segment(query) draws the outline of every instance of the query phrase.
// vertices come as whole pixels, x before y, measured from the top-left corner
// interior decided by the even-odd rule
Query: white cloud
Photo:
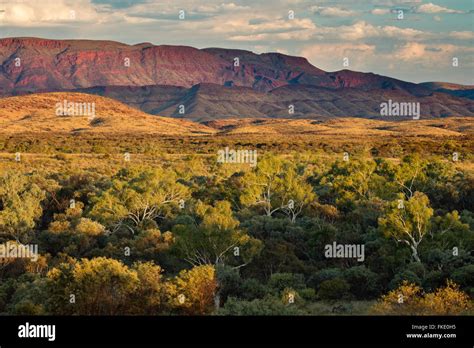
[[[304,47],[299,53],[301,55],[307,58],[311,63],[317,67],[327,71],[332,71],[344,69],[361,70],[366,70],[370,69],[370,62],[374,57],[376,48],[374,45],[345,43],[335,45],[331,43],[323,43]],[[349,67],[343,67],[343,61],[346,56],[349,60]]]
[[[101,19],[97,10],[88,0],[79,0],[75,1],[67,0],[44,0],[40,1],[8,2],[3,6],[4,11],[0,25],[6,25],[22,27],[29,27],[54,26],[67,23],[80,22],[87,22],[98,21]]]
[[[393,53],[396,58],[400,60],[406,61],[410,61],[419,60],[425,56],[427,46],[424,44],[412,42],[411,43],[407,43],[398,49],[398,50]]]
[[[465,40],[474,40],[474,32],[470,31],[454,31],[449,33],[449,36],[456,39]]]
[[[370,11],[370,13],[374,15],[383,15],[390,14],[391,10],[386,8],[377,8]]]
[[[431,69],[438,69],[443,66],[447,67],[451,67],[452,58],[467,55],[472,55],[474,52],[474,47],[466,46],[459,46],[451,44],[443,44],[433,45],[411,42],[399,47],[391,53],[392,59],[400,60],[401,61]],[[474,66],[473,62],[466,62],[470,66]]]
[[[243,15],[234,17],[231,19],[221,17],[209,19],[207,22],[209,30],[213,33],[227,34],[229,40],[236,41],[250,41],[273,40],[309,40],[315,32],[316,26],[309,18],[288,20],[280,18],[276,20],[270,17],[262,17],[257,21],[252,21],[252,16]]]
[[[312,12],[326,17],[350,17],[358,14],[358,12],[357,11],[349,10],[344,8],[334,7],[330,7],[312,6],[311,9]]]
[[[276,41],[283,40],[306,41],[312,40],[317,41],[337,40],[334,45],[339,44],[339,42],[363,40],[367,38],[389,38],[397,40],[404,40],[419,41],[431,38],[433,34],[411,28],[402,28],[394,26],[375,26],[365,21],[358,21],[351,25],[344,25],[336,27],[329,27],[317,26],[311,21],[307,19],[297,21],[288,21],[282,20],[250,26],[251,30],[245,24],[243,20],[237,22],[231,21],[224,27],[217,24],[214,30],[224,31],[230,35],[229,39],[235,41]]]
[[[122,17],[124,21],[128,23],[129,24],[140,24],[151,23],[156,22],[156,20],[152,18],[148,18],[131,16],[126,15]]]
[[[431,35],[430,33],[410,28],[402,28],[395,26],[375,26],[364,21],[359,21],[349,26],[342,26],[334,28],[334,32],[338,34],[341,39],[356,40],[367,38],[386,38],[401,39],[420,40],[429,38]]]
[[[444,7],[431,3],[426,3],[428,4],[423,4],[418,7],[417,10],[418,13],[436,14],[437,13],[465,13],[462,11],[451,9]]]
[[[197,5],[199,6],[193,8],[193,12],[194,11],[202,13],[217,13],[225,11],[241,11],[248,10],[252,9],[248,6],[244,6],[238,5],[234,3],[222,3],[220,4],[213,4]]]

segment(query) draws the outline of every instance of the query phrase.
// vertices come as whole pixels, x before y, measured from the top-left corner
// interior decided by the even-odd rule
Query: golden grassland
[[[201,124],[185,120],[150,115],[111,99],[89,94],[60,92],[28,95],[0,99],[0,166],[26,166],[35,167],[48,166],[56,170],[62,167],[82,169],[93,168],[106,172],[123,165],[123,153],[129,152],[133,161],[153,165],[191,156],[200,156],[212,160],[218,150],[227,147],[235,149],[256,149],[259,153],[272,152],[292,156],[306,153],[324,157],[337,157],[347,152],[353,155],[364,155],[397,159],[406,154],[419,153],[423,155],[435,155],[449,161],[454,152],[458,152],[460,160],[456,165],[469,172],[474,172],[473,154],[474,144],[474,119],[467,117],[417,120],[344,118],[311,120],[301,119],[227,119],[211,121]],[[95,103],[95,117],[79,116],[57,116],[56,104],[65,101],[79,103]],[[17,152],[22,153],[22,163],[16,163],[13,156]]]
[[[4,98],[0,98],[0,134],[37,133],[86,134],[93,133],[114,135],[115,134],[150,134],[164,136],[255,135],[287,135],[292,137],[298,135],[307,135],[355,137],[412,137],[445,138],[472,137],[474,133],[474,120],[468,117],[457,117],[438,119],[428,119],[412,120],[408,118],[369,119],[357,118],[338,118],[313,120],[305,119],[226,119],[210,121],[202,124],[185,120],[151,115],[109,98],[81,93],[56,92],[58,93],[44,93]],[[88,103],[95,106],[95,117],[81,116],[67,116],[57,115],[57,104],[65,101],[81,104]]]

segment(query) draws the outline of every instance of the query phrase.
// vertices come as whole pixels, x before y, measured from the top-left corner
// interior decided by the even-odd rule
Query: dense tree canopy
[[[401,155],[397,149],[390,152],[400,157],[376,157],[365,151],[350,155],[326,151],[277,155],[267,151],[259,157],[255,167],[244,164],[216,163],[209,154],[168,157],[157,153],[154,163],[115,162],[105,154],[101,165],[39,170],[26,166],[17,171],[0,169],[0,246],[38,245],[38,259],[0,257],[0,314],[58,314],[205,315],[210,314],[247,315],[367,313],[408,314],[418,311],[425,314],[451,314],[472,313],[471,301],[474,294],[474,214],[473,210],[474,182],[469,166],[435,155]],[[330,257],[324,252],[328,248],[338,248]],[[404,306],[397,306],[401,294]]]

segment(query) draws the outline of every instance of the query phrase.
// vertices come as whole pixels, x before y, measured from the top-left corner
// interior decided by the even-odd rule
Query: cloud
[[[359,40],[367,38],[390,38],[400,40],[408,39],[411,40],[421,40],[429,38],[432,34],[411,28],[402,28],[395,26],[375,26],[365,21],[360,21],[348,26],[341,26],[333,29],[332,31],[341,39],[354,40]]]
[[[238,5],[234,3],[223,3],[219,4],[212,4],[200,5],[192,9],[195,10],[193,11],[208,13],[218,13],[226,11],[243,11],[252,9],[248,6],[244,6]]]
[[[328,71],[332,71],[344,69],[361,70],[366,70],[370,69],[370,61],[373,59],[376,49],[375,45],[346,43],[336,45],[328,43],[305,46],[299,53],[301,55],[307,58],[311,63],[317,67]],[[343,61],[346,56],[349,60],[349,67],[343,66]]]
[[[462,11],[451,9],[444,7],[431,3],[426,3],[428,4],[423,4],[418,7],[416,11],[419,13],[433,14],[442,13],[465,13]]]
[[[42,1],[8,2],[3,6],[4,11],[0,25],[6,25],[22,27],[30,27],[55,26],[67,23],[100,21],[100,16],[97,8],[92,5],[89,0],[79,0],[75,1],[61,0],[42,0]]]
[[[449,36],[456,39],[465,40],[474,40],[474,32],[470,31],[454,31],[449,33]]]
[[[370,11],[370,13],[374,15],[383,15],[390,14],[391,12],[391,10],[386,8],[377,8]]]
[[[409,61],[420,60],[420,58],[423,58],[426,53],[426,48],[428,47],[424,44],[411,42],[412,43],[407,43],[401,47],[396,51],[393,53],[396,57],[397,59],[405,61]]]
[[[213,33],[229,33],[231,38],[237,36],[245,37],[251,35],[262,35],[269,38],[273,37],[278,38],[281,34],[302,34],[302,31],[308,30],[312,31],[316,28],[315,24],[309,19],[298,19],[288,20],[280,18],[276,20],[268,17],[261,17],[257,20],[249,16],[238,16],[231,19],[227,18],[215,18],[207,21],[208,27]],[[289,39],[293,38],[293,36],[289,35]]]
[[[420,66],[431,69],[439,69],[442,67],[449,67],[452,61],[453,57],[468,56],[474,54],[474,47],[466,46],[459,46],[451,44],[437,44],[439,45],[410,42],[399,47],[390,54],[394,59],[412,64],[415,66]],[[464,63],[466,67],[470,67],[474,66],[474,61]]]
[[[310,9],[313,13],[318,14],[322,16],[329,17],[349,17],[357,15],[358,13],[357,11],[349,10],[344,8],[334,7],[330,7],[312,6]]]
[[[215,30],[224,31],[230,34],[229,39],[233,41],[270,41],[277,42],[282,40],[301,41],[326,41],[331,40],[334,45],[349,41],[359,41],[371,38],[389,38],[395,40],[402,40],[421,41],[433,37],[433,34],[411,28],[402,28],[395,26],[375,26],[365,21],[358,21],[350,25],[344,25],[333,27],[318,26],[308,19],[287,21],[283,20],[264,23],[249,26],[245,24],[245,20],[236,20],[228,22],[226,26],[216,25]]]
[[[439,14],[444,13],[455,14],[453,13],[460,14],[465,13],[465,12],[458,10],[448,8],[431,3],[421,4],[421,5],[403,9],[404,12],[426,14]],[[390,4],[393,8],[376,8],[370,11],[371,14],[376,15],[386,15],[394,11],[398,10],[400,5],[405,5],[408,3],[402,1],[398,2],[388,2],[384,5]],[[438,21],[439,17],[436,17],[434,19]]]

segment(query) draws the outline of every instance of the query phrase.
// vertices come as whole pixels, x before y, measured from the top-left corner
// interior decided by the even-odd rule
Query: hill
[[[131,135],[139,133],[146,133],[170,135],[196,135],[211,134],[216,131],[205,126],[188,121],[150,115],[125,105],[112,99],[94,95],[75,93],[61,93],[57,92],[10,97],[0,99],[0,132],[5,133],[39,132],[84,133],[127,133]],[[71,113],[64,115],[64,101],[76,105],[91,106],[82,110],[91,111],[93,106],[95,114],[83,112],[79,115]],[[66,113],[73,110],[66,108]]]

